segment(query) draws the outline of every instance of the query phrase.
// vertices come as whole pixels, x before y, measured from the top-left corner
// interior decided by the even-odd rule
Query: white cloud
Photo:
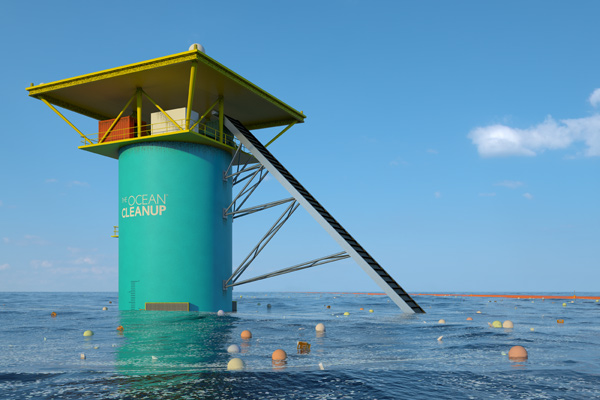
[[[41,267],[45,268],[49,268],[53,266],[53,263],[47,260],[31,260],[30,263],[30,265],[37,269],[37,268]]]
[[[390,161],[389,165],[391,166],[408,165],[408,163],[401,158],[399,157],[398,157]]]
[[[494,192],[490,192],[492,193],[479,193],[479,196],[484,197],[492,197],[496,196],[496,193]]]
[[[0,265],[0,271],[9,269],[10,267],[11,266],[7,263]]]
[[[72,254],[74,254],[78,253],[82,251],[82,249],[75,247],[73,247],[67,246],[67,251]]]
[[[76,180],[74,181],[69,182],[68,186],[73,186],[88,187],[90,186],[87,182],[77,181]]]
[[[40,237],[35,235],[30,235],[28,234],[23,236],[23,239],[13,239],[6,237],[2,238],[3,242],[7,244],[13,244],[19,246],[38,245],[42,246],[44,245],[48,245],[50,242]]]
[[[436,198],[440,198],[441,196],[441,192],[438,191],[434,193],[434,195]]]
[[[477,147],[478,153],[483,157],[516,156],[534,156],[547,150],[565,149],[577,142],[584,143],[586,147],[583,156],[600,156],[600,113],[588,117],[572,119],[555,120],[550,116],[543,122],[527,129],[513,128],[502,124],[498,124],[475,128],[467,135]],[[596,89],[590,97],[589,101],[595,106],[600,104],[600,89]]]
[[[598,107],[596,106],[600,105],[600,88],[596,89],[595,89],[590,96],[589,99],[590,104],[594,107]]]
[[[524,197],[529,200],[532,200],[533,199],[533,195],[529,193],[524,193],[523,196]]]
[[[58,180],[54,178],[48,178],[50,179],[46,179],[45,182],[46,183],[54,183],[58,182]]]
[[[56,267],[58,268],[53,268],[50,272],[54,274],[84,275],[88,275],[90,274],[94,275],[113,274],[116,272],[116,268],[106,267],[93,267],[89,268],[83,267]]]
[[[87,256],[83,257],[82,257],[75,259],[77,260],[72,261],[73,264],[78,265],[84,264],[91,265],[95,264],[96,262],[96,260],[91,257]]]
[[[509,188],[514,189],[518,187],[523,186],[523,182],[518,181],[514,181],[504,180],[506,181],[499,182],[493,185],[496,186],[501,186]]]

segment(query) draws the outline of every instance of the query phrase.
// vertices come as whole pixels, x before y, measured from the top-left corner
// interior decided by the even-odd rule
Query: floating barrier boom
[[[324,208],[282,165],[241,122],[226,116],[225,125],[229,130],[279,182],[309,213],[336,241],[399,307],[404,313],[424,313],[424,311],[411,297],[366,251]]]

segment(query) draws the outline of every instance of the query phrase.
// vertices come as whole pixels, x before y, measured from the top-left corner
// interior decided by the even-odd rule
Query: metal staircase
[[[404,313],[421,313],[425,312],[402,288],[366,251],[282,165],[258,140],[254,135],[237,120],[225,116],[225,125],[235,136],[252,154],[284,187],[336,241],[400,308]]]

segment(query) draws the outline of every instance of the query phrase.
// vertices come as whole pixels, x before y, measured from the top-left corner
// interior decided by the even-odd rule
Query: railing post
[[[141,137],[142,129],[142,90],[141,88],[137,88],[136,93],[136,97],[137,119],[137,137]]]
[[[219,141],[224,144],[224,99],[225,98],[221,97],[219,103]]]

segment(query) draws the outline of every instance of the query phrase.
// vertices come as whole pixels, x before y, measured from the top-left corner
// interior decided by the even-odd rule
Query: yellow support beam
[[[198,64],[197,61],[191,62],[190,79],[189,84],[188,99],[186,113],[186,120],[185,122],[186,130],[190,130],[190,122],[193,102],[194,98],[194,94],[196,77],[196,73]]]
[[[221,100],[221,97],[219,97],[209,108],[196,122],[193,126],[188,129],[191,131],[208,115]]]
[[[142,129],[142,90],[141,88],[137,88],[136,94],[137,112],[137,138],[141,137]]]
[[[123,114],[130,104],[135,96],[134,94],[126,104],[122,110],[118,115],[114,121],[104,135],[98,142],[98,144],[99,144],[103,143],[105,139],[110,133],[116,125],[122,116]]]
[[[293,126],[298,122],[296,121],[295,121],[291,123],[278,134],[265,145],[265,149],[267,147],[282,135]]]
[[[224,100],[221,96],[219,103],[219,132],[220,136],[219,141],[224,144]]]
[[[41,100],[48,106],[78,133],[82,138],[84,138],[86,145],[89,141],[89,145],[94,143],[85,135],[78,129],[62,114],[50,103],[44,98],[40,96],[39,99]]]
[[[172,123],[181,131],[185,130],[176,122],[151,98],[150,97],[146,92],[142,91],[142,92],[151,103],[155,106],[156,106],[159,111],[169,119],[171,123]]]

